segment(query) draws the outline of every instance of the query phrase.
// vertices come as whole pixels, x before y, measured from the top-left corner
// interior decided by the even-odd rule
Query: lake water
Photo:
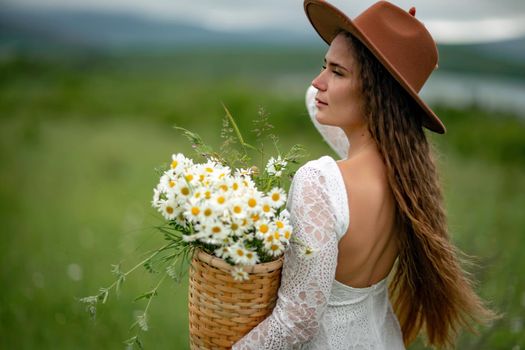
[[[516,114],[521,118],[525,119],[525,81],[479,75],[474,75],[436,71],[431,75],[419,95],[430,105],[441,103],[449,106],[460,107],[476,104],[482,108],[489,110],[508,111]],[[284,96],[304,94],[309,84],[314,77],[301,74],[295,75],[282,75],[277,78],[271,77],[271,87]]]
[[[525,119],[525,81],[520,81],[502,78],[498,78],[479,75],[473,75],[435,71],[426,83],[419,95],[429,104],[440,103],[460,107],[475,103],[483,108],[490,110],[504,110],[512,112]]]

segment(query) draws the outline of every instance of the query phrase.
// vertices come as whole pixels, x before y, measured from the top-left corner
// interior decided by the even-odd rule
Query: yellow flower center
[[[263,211],[266,212],[270,212],[271,208],[268,204],[264,204],[266,205],[263,205]]]
[[[205,171],[209,173],[213,173],[213,168],[208,167],[204,169],[206,170]]]
[[[239,187],[238,183],[233,183],[232,186],[233,190],[237,190]]]
[[[178,162],[177,160],[173,160],[171,163],[171,168],[173,169],[177,167],[178,163]]]
[[[217,226],[215,226],[212,228],[212,232],[215,234],[219,233],[221,232],[221,228]]]
[[[279,249],[279,246],[277,245],[272,245],[271,248],[272,251],[275,251]]]
[[[241,256],[245,255],[244,254],[243,250],[239,249],[237,251],[237,255]]]
[[[175,182],[171,180],[169,182],[169,187],[172,188],[175,186]]]
[[[246,256],[247,258],[252,259],[253,257],[253,253],[249,252],[246,254]]]
[[[251,217],[254,222],[258,221],[260,218],[258,214],[253,214],[255,215],[251,215],[253,216]]]
[[[290,239],[291,234],[290,231],[285,231],[284,236],[286,239]]]
[[[193,175],[191,174],[187,174],[185,177],[187,181],[189,181],[193,180]]]
[[[278,201],[280,198],[280,194],[278,193],[273,193],[271,198],[272,198],[273,201]]]
[[[204,215],[206,216],[210,216],[212,214],[212,210],[210,208],[206,208],[204,211]]]
[[[280,233],[277,231],[275,231],[274,233],[274,237],[277,241],[280,237]]]
[[[256,206],[257,202],[254,198],[250,198],[248,201],[248,205],[252,208]]]
[[[262,224],[259,228],[259,231],[263,233],[267,233],[269,228],[268,227],[266,224]]]
[[[189,195],[190,191],[189,188],[185,187],[181,189],[181,193],[184,195]]]
[[[174,210],[172,207],[168,206],[166,208],[166,212],[170,214],[171,214],[175,211]]]
[[[191,210],[192,215],[198,215],[200,212],[200,208],[198,207],[192,207]]]
[[[284,226],[284,224],[280,221],[276,221],[276,226],[279,228],[283,228]]]
[[[226,192],[228,190],[228,186],[226,185],[221,185],[220,188],[224,191]]]
[[[242,212],[242,208],[239,206],[234,206],[234,207],[233,211],[237,214],[240,214]]]
[[[211,191],[206,191],[205,193],[205,197],[206,199],[210,199],[211,197]]]
[[[225,202],[225,198],[223,196],[219,196],[217,199],[217,201],[219,204],[223,204]]]
[[[237,230],[239,228],[238,224],[234,223],[231,224],[231,229],[233,230]]]

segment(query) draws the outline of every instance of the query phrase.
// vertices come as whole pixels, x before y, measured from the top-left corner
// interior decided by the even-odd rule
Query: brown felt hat
[[[423,126],[435,132],[442,134],[446,131],[444,124],[423,100],[419,97],[418,93],[432,72],[438,65],[438,53],[436,45],[430,34],[423,24],[415,18],[415,8],[411,8],[409,13],[386,1],[378,1],[352,20],[334,6],[322,0],[304,0],[304,7],[307,17],[320,36],[329,44],[341,29],[351,33],[367,47],[417,103],[421,106],[426,116],[423,120]]]

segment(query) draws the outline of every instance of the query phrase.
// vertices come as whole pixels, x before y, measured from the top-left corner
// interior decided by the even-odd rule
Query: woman
[[[277,305],[270,316],[234,345],[233,349],[403,349],[424,331],[429,346],[451,347],[461,327],[470,327],[470,323],[486,321],[494,317],[473,290],[472,283],[461,269],[455,248],[449,240],[438,177],[423,127],[438,133],[445,133],[445,126],[417,94],[437,64],[437,47],[422,23],[415,19],[415,8],[407,12],[385,1],[377,2],[352,21],[336,8],[321,0],[305,0],[304,5],[308,18],[321,37],[330,44],[322,71],[313,81],[307,95],[309,114],[323,136],[343,160],[337,161],[328,156],[309,162],[298,170],[293,180],[288,207],[296,235],[317,250],[311,258],[302,254],[300,247],[292,244],[286,253]],[[394,274],[388,286],[386,279],[393,268]]]

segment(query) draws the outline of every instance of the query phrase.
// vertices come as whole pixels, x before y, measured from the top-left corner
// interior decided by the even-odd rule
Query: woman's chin
[[[325,115],[325,113],[318,111],[316,115],[316,119],[320,124],[330,126],[334,124],[330,122],[330,118]]]

